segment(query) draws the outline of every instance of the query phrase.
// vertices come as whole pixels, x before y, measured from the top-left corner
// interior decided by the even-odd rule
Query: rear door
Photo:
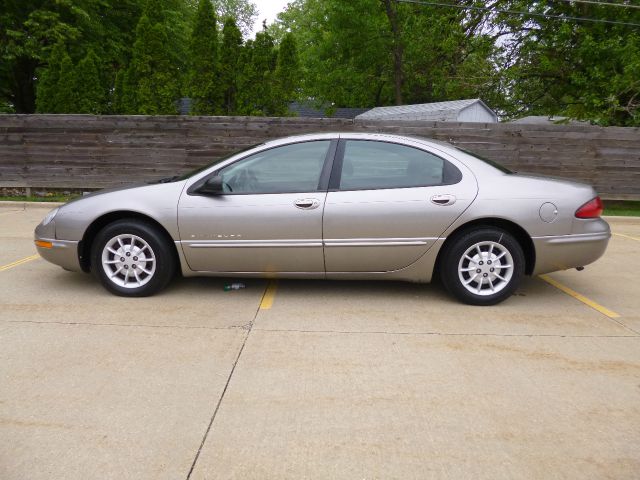
[[[419,144],[408,145],[379,140],[341,139],[338,146],[325,206],[323,230],[327,274],[334,272],[381,272],[397,270],[406,267],[422,256],[454,220],[471,204],[477,193],[476,179],[467,169],[426,150]]]

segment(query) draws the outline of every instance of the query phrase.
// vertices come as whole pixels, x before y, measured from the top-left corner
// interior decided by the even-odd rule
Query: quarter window
[[[461,173],[455,166],[439,157],[422,150],[402,145],[378,141],[346,140],[340,183],[340,190],[386,189],[431,186],[458,183],[461,179]]]
[[[327,141],[316,141],[293,144],[274,148],[257,153],[226,167],[219,172],[223,180],[223,184],[225,192],[248,194],[310,192],[318,190],[321,173],[330,144],[328,139]]]

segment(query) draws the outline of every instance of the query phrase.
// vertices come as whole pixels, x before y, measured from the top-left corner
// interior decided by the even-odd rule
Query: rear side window
[[[461,172],[453,165],[445,160],[426,151],[402,145],[384,142],[359,140],[346,140],[339,189],[344,190],[382,189],[421,187],[458,183],[462,177]]]

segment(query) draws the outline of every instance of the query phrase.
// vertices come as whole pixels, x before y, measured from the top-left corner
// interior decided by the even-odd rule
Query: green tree
[[[237,107],[236,97],[237,97],[239,78],[241,74],[241,65],[240,60],[243,44],[242,35],[233,18],[228,18],[225,22],[222,34],[222,43],[220,51],[219,74],[219,84],[223,99],[220,112],[225,115],[231,115],[236,113]]]
[[[216,19],[210,0],[200,0],[194,23],[189,46],[189,71],[187,77],[187,90],[193,101],[192,114],[199,115],[211,115],[220,110],[222,92],[218,87],[218,70],[217,65],[218,47]]]
[[[12,105],[17,113],[33,113],[36,105],[36,89],[34,79],[37,78],[36,72],[45,62],[52,46],[58,43],[67,43],[80,37],[80,30],[75,26],[81,16],[86,13],[80,5],[75,8],[67,2],[45,2],[41,0],[5,0],[0,9],[0,54],[0,93],[3,99]]]
[[[60,78],[63,58],[67,55],[64,43],[57,43],[52,49],[47,61],[47,65],[41,69],[37,86],[37,97],[36,102],[37,112],[42,113],[56,113],[56,94]]]
[[[256,19],[258,15],[258,10],[256,5],[249,0],[212,0],[215,8],[216,13],[218,18],[233,18],[237,27],[238,27],[244,36],[248,36],[251,32]]]
[[[518,21],[505,15],[497,15],[491,20],[505,34],[504,55],[501,67],[510,101],[505,109],[510,116],[531,115],[561,115],[590,121],[604,125],[640,125],[640,37],[637,27],[623,23],[640,24],[640,10],[631,8],[614,8],[610,6],[590,4],[548,3],[513,1],[506,3],[505,8],[516,9],[548,17],[534,16]],[[576,17],[615,21],[619,24],[579,21]]]
[[[126,93],[125,88],[125,79],[127,72],[125,69],[119,69],[117,73],[115,79],[111,103],[111,113],[118,114],[124,114],[127,108],[125,98]]]
[[[72,113],[100,114],[104,112],[106,105],[105,90],[100,77],[100,60],[91,49],[86,55],[77,65],[74,72],[73,86],[75,91],[76,101]]]
[[[46,74],[46,69],[54,47],[57,43],[64,43],[72,60],[82,59],[91,48],[100,59],[104,69],[100,76],[112,79],[117,67],[127,60],[137,20],[140,14],[140,0],[3,0],[0,10],[0,92],[0,104],[10,104],[13,110],[22,113],[33,113],[36,106],[36,85]]]
[[[238,114],[262,116],[275,114],[277,109],[277,94],[274,74],[277,60],[277,54],[273,37],[269,34],[265,24],[263,30],[257,33],[255,39],[246,43],[241,56],[242,72],[240,80],[238,99]]]
[[[301,75],[296,43],[293,34],[287,33],[284,37],[279,46],[275,71],[275,87],[276,91],[275,108],[274,114],[285,115],[288,113],[288,104],[297,98],[297,90],[300,84]]]
[[[143,14],[138,23],[132,58],[124,83],[124,89],[122,96],[131,100],[126,103],[126,111],[142,114],[156,115],[177,113],[177,102],[179,95],[179,72],[166,53],[167,35],[161,23],[152,24],[147,16]]]
[[[75,87],[75,79],[76,71],[73,63],[66,51],[63,55],[60,67],[60,73],[54,98],[53,108],[51,113],[75,113],[78,97]]]
[[[287,30],[294,34],[300,47],[300,61],[303,74],[301,88],[303,96],[317,100],[319,104],[329,103],[337,106],[366,107],[404,103],[416,103],[481,96],[493,104],[501,91],[498,86],[500,74],[495,67],[494,60],[496,49],[484,17],[458,9],[435,6],[402,3],[397,0],[296,0],[280,15],[272,31],[277,38],[283,38]],[[473,5],[473,0],[459,0],[457,6]]]

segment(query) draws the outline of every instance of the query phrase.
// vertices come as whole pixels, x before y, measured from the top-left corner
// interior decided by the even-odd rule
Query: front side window
[[[315,141],[293,144],[262,151],[226,167],[218,173],[222,176],[224,192],[248,194],[277,193],[310,192],[318,190],[321,173],[331,141],[325,141]]]
[[[345,143],[343,163],[339,189],[345,190],[382,189],[421,187],[457,183],[461,178],[461,173],[456,167],[441,158],[422,150],[402,145],[377,141],[349,140]]]

